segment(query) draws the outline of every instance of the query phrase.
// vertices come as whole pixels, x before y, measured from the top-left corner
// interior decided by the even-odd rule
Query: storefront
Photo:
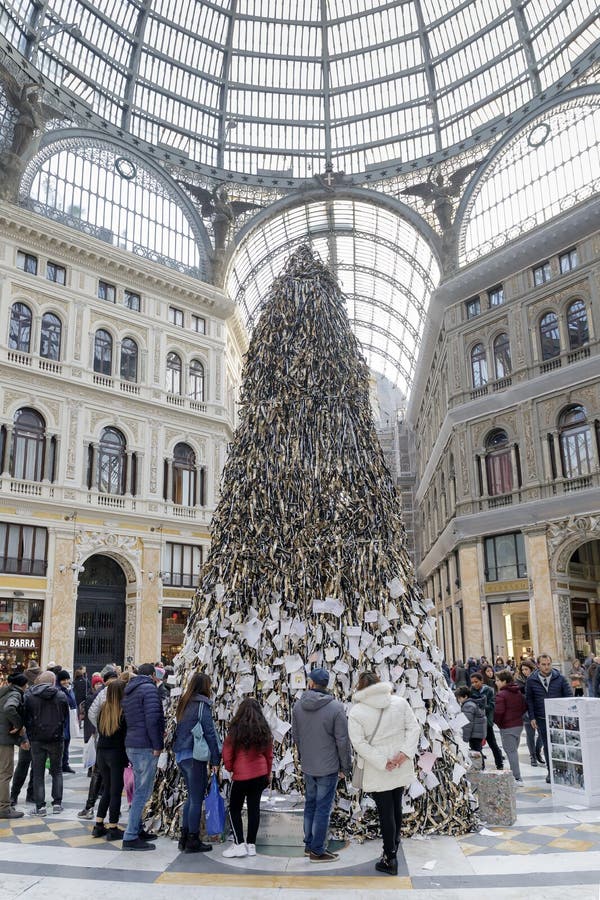
[[[184,632],[187,622],[190,610],[184,607],[168,607],[164,606],[162,613],[161,654],[162,661],[166,664],[172,664],[174,658],[181,650],[183,643]]]
[[[0,672],[5,677],[17,667],[26,667],[31,659],[38,661],[41,655],[41,646],[43,611],[43,604],[41,600],[37,600],[22,598],[6,599],[2,598],[0,602]]]
[[[533,651],[529,613],[529,599],[506,598],[502,599],[489,601],[488,608],[493,659],[499,656],[504,659],[512,657],[518,661],[521,656],[533,656]]]

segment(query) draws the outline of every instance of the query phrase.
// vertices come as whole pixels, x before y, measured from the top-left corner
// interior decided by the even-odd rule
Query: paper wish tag
[[[452,778],[453,784],[458,784],[463,777],[466,773],[466,769],[461,765],[455,762],[453,769]]]
[[[339,650],[334,647],[326,647],[324,653],[326,662],[331,662],[339,657]]]
[[[339,658],[335,664],[334,663],[333,670],[336,672],[344,674],[348,674],[349,670],[349,664]]]
[[[360,660],[360,654],[359,643],[358,639],[354,638],[350,638],[348,641],[348,653],[356,660]]]
[[[246,641],[249,646],[255,649],[258,646],[262,632],[263,626],[262,622],[258,618],[254,618],[244,624],[243,629],[243,634]]]
[[[243,694],[248,693],[252,693],[254,689],[254,677],[252,674],[242,675],[237,684],[236,687],[237,692]]]
[[[402,581],[398,577],[394,577],[388,584],[388,588],[392,599],[398,598],[404,594],[406,589]]]
[[[433,772],[429,772],[426,776],[425,781],[425,785],[427,790],[431,790],[439,785],[439,780]]]
[[[303,667],[296,671],[292,672],[290,676],[290,686],[292,690],[298,690],[306,688],[306,675]]]
[[[421,796],[426,793],[426,789],[418,780],[414,780],[409,786],[408,791],[409,796],[413,799],[415,799]]]
[[[418,671],[413,668],[406,668],[404,671],[404,676],[411,688],[416,688],[418,683]]]
[[[313,600],[313,613],[328,613],[340,617],[344,611],[345,607],[343,603],[336,598],[328,597],[323,601],[316,599]]]
[[[223,598],[225,591],[224,585],[221,583],[217,583],[215,587],[215,594],[217,602],[220,602]]]
[[[399,618],[399,613],[396,607],[393,603],[389,602],[387,605],[386,614],[387,619],[391,621],[395,620]]]
[[[418,767],[422,769],[425,773],[429,773],[432,769],[436,759],[435,755],[429,751],[420,756],[417,763]]]
[[[276,721],[274,726],[271,726],[271,730],[273,735],[274,740],[281,742],[283,741],[287,732],[292,728],[291,724],[283,721],[276,717]]]
[[[304,667],[304,663],[302,659],[299,654],[293,654],[285,657],[284,662],[285,668],[288,675]]]
[[[258,680],[263,683],[263,685],[273,682],[277,676],[268,668],[260,666],[258,663],[255,667]]]
[[[267,696],[266,701],[271,707],[275,707],[279,700],[279,694],[275,691],[271,691],[271,693]]]
[[[364,615],[364,623],[370,623],[377,622],[379,617],[379,612],[376,610],[367,610]]]

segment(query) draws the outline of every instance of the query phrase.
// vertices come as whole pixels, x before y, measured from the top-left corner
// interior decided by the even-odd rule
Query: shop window
[[[66,268],[58,264],[48,261],[46,267],[46,275],[47,279],[57,284],[65,286],[66,282]]]
[[[0,599],[0,671],[4,676],[14,673],[16,666],[26,667],[31,659],[39,663],[41,646],[41,637],[43,614],[43,604],[40,600],[20,599]]]
[[[565,274],[577,267],[578,263],[577,248],[573,248],[559,255],[559,265],[561,274]]]
[[[122,380],[130,382],[136,382],[138,370],[138,345],[132,338],[126,338],[122,341],[121,348],[120,371],[120,376]]]
[[[504,430],[497,429],[488,436],[485,447],[486,451],[485,463],[486,469],[488,496],[497,496],[511,493],[513,489],[513,480],[511,450],[507,434]]]
[[[551,280],[551,269],[550,262],[547,260],[533,268],[533,274],[534,286],[539,286]]]
[[[487,359],[484,345],[481,342],[472,348],[470,356],[471,360],[471,371],[473,388],[476,389],[486,385],[488,381]]]
[[[542,361],[548,360],[559,356],[561,351],[559,325],[558,318],[555,312],[547,312],[540,321],[539,330]]]
[[[198,546],[167,542],[163,554],[163,571],[162,578],[163,584],[181,587],[193,587],[197,586],[202,560],[202,548]]]
[[[583,300],[575,300],[568,306],[566,319],[570,350],[575,350],[589,343],[589,331],[587,311]]]
[[[97,373],[106,376],[111,376],[112,372],[112,358],[113,342],[111,334],[102,328],[95,332],[94,345],[93,371]]]
[[[184,312],[180,309],[169,305],[168,316],[168,320],[173,324],[179,327],[184,327]]]
[[[467,319],[471,319],[476,317],[480,315],[481,311],[481,306],[480,299],[478,296],[470,299],[465,302],[465,304]]]
[[[25,303],[17,302],[12,305],[11,310],[9,330],[9,338],[8,345],[10,349],[25,353],[30,353],[32,314],[30,309]]]
[[[490,537],[485,539],[485,576],[486,582],[505,581],[523,578],[527,576],[524,540],[522,532],[517,532]]]
[[[499,284],[492,288],[488,292],[488,297],[490,309],[491,308],[504,304],[504,296],[503,285]]]
[[[202,334],[206,334],[206,319],[203,317],[195,315],[192,315],[192,327],[195,332]]]
[[[46,574],[47,560],[47,529],[40,527],[0,522],[0,571],[11,574],[32,575],[42,576]]]
[[[198,360],[192,360],[189,371],[189,394],[190,398],[204,403],[205,397],[205,377],[203,364]]]
[[[178,505],[192,507],[196,502],[196,460],[194,450],[187,443],[179,443],[174,447],[173,462],[173,490],[172,494],[173,502]]]
[[[184,634],[189,615],[189,609],[185,608],[181,608],[163,607],[162,616],[161,649],[161,658],[164,664],[172,664],[173,660],[180,652],[183,646]]]
[[[126,442],[124,436],[116,429],[108,427],[103,430],[98,447],[98,461],[97,482],[99,492],[107,494],[120,495],[125,494],[126,460]]]
[[[116,289],[115,285],[106,282],[101,279],[98,284],[98,298],[107,302],[116,303]]]
[[[45,422],[42,416],[34,410],[29,408],[22,408],[15,413],[14,419],[13,442],[10,464],[10,474],[15,479],[39,482],[43,479],[46,442],[45,429]]]
[[[167,356],[166,389],[169,393],[180,395],[182,388],[182,364],[180,356],[174,352],[169,352]]]
[[[47,359],[56,361],[60,360],[62,325],[60,318],[56,315],[52,313],[45,313],[42,318],[40,340],[40,356]]]
[[[141,312],[141,298],[140,294],[126,289],[124,292],[124,306],[132,311]]]
[[[564,411],[559,418],[559,436],[562,470],[563,478],[573,478],[589,475],[593,470],[593,449],[592,432],[587,420],[587,416],[585,408],[579,405],[573,405]]]
[[[501,333],[494,339],[493,346],[493,350],[495,373],[496,379],[502,379],[508,377],[511,373],[511,364],[510,341],[507,333]]]
[[[17,256],[17,267],[28,274],[37,275],[38,267],[38,260],[36,256],[22,251],[18,251]]]

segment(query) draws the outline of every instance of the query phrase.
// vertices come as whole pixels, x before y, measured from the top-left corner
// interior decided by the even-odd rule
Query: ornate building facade
[[[171,659],[178,650],[200,564],[209,544],[208,526],[217,495],[219,478],[234,425],[234,402],[245,338],[230,300],[217,288],[10,204],[0,205],[0,663],[7,667],[32,658],[71,664]]]
[[[422,536],[419,575],[438,610],[440,639],[448,660],[483,654],[504,657],[548,651],[558,661],[600,650],[600,242],[596,204],[590,203],[541,227],[444,282],[435,293],[429,316],[440,324],[427,335],[410,404],[407,427],[415,444],[418,465],[416,497]]]

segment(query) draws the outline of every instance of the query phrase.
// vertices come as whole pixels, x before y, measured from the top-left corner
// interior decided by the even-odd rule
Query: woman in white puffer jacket
[[[383,840],[383,854],[375,869],[390,874],[397,874],[397,850],[400,842],[403,789],[415,779],[413,760],[417,749],[420,733],[420,727],[407,701],[393,694],[393,685],[382,681],[373,673],[361,673],[348,717],[349,735],[355,752],[363,762],[363,791],[371,793],[377,807]]]

